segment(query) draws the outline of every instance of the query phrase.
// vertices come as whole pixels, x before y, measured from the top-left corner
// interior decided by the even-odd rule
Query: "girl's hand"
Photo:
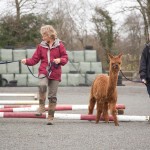
[[[26,59],[22,59],[21,62],[21,63],[26,64]]]
[[[54,59],[53,61],[55,64],[59,64],[60,62],[60,58],[56,58],[58,59]]]
[[[146,84],[146,80],[144,79],[142,79],[142,81],[145,85]]]

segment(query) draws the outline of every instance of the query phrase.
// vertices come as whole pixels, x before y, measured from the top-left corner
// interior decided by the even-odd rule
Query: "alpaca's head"
[[[121,69],[122,59],[122,53],[118,54],[120,55],[114,56],[110,54],[108,54],[110,62],[110,70],[113,71],[117,72]]]

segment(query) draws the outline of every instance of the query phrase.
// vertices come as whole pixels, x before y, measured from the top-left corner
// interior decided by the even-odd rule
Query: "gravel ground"
[[[147,122],[120,122],[120,127],[115,127],[113,123],[105,124],[107,123],[100,122],[96,125],[94,121],[70,120],[62,120],[54,119],[54,126],[46,126],[46,119],[42,119],[4,118],[0,118],[0,131],[1,135],[0,146],[0,150],[53,150],[117,150],[150,150],[150,143],[149,145],[150,138],[150,124]],[[125,111],[125,115],[143,115],[145,116],[150,115],[150,100],[147,94],[145,86],[141,84],[136,83],[124,82],[125,86],[118,86],[118,104],[125,104],[126,108]],[[90,87],[59,87],[58,94],[58,104],[88,104],[89,98]],[[22,93],[36,93],[38,88],[34,87],[8,87],[2,88],[1,86],[0,91],[1,93],[5,92]],[[87,114],[87,110],[83,110],[77,111],[63,111],[63,113],[70,113]],[[20,100],[17,96],[16,100]],[[1,100],[5,98],[0,97]]]

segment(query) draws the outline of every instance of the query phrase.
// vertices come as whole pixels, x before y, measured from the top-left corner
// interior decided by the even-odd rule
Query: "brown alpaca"
[[[117,55],[119,56],[114,56],[110,54],[108,54],[109,60],[110,60],[109,67],[109,76],[105,74],[98,75],[94,81],[91,88],[90,98],[89,105],[88,110],[89,108],[89,114],[93,114],[93,110],[96,102],[97,104],[97,108],[96,123],[98,123],[101,115],[102,113],[105,121],[106,122],[110,121],[109,120],[108,111],[109,108],[114,120],[115,126],[119,126],[117,116],[116,106],[117,100],[117,90],[116,85],[117,87],[118,73],[119,73],[122,61],[121,62],[122,54]]]

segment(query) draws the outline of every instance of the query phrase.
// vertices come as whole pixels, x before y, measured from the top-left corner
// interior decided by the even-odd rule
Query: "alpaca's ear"
[[[109,59],[111,59],[115,57],[109,53],[108,54]]]
[[[120,58],[122,57],[123,53],[121,53],[117,56]]]

